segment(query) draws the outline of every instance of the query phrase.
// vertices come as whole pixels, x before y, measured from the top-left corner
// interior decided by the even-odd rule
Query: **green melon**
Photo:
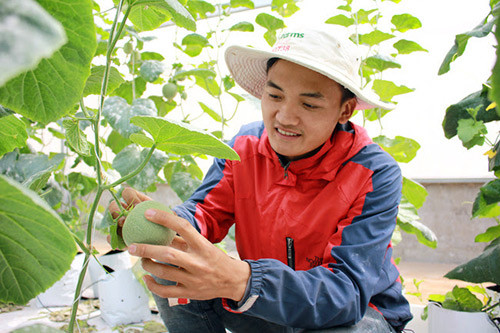
[[[122,234],[124,242],[128,246],[133,243],[142,243],[156,245],[170,245],[176,234],[174,231],[168,228],[150,221],[145,218],[144,214],[146,210],[152,208],[170,212],[170,209],[164,204],[154,201],[144,201],[135,206],[128,214],[122,229]]]

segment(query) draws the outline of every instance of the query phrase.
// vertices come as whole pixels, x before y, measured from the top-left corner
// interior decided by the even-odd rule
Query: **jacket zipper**
[[[286,165],[282,166],[284,167],[284,179],[288,179],[288,169],[290,165],[291,161],[288,161]]]

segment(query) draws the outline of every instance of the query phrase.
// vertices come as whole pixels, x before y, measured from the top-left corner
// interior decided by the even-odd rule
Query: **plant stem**
[[[94,149],[94,155],[96,159],[96,166],[95,166],[98,184],[98,188],[88,218],[86,241],[87,246],[84,260],[75,291],[70,320],[68,327],[68,332],[73,333],[74,329],[81,291],[85,275],[87,271],[89,261],[92,250],[92,242],[93,220],[101,197],[104,190],[102,183],[102,175],[101,173],[102,167],[100,158],[101,154],[99,144],[99,130],[100,122],[104,100],[106,94],[109,76],[111,64],[111,55],[118,39],[119,39],[131,8],[130,6],[127,8],[115,38],[116,26],[125,0],[120,0],[116,11],[116,15],[111,28],[106,58],[106,65],[101,88],[100,104],[94,120],[94,134],[95,138]]]
[[[156,142],[150,149],[147,156],[146,157],[136,169],[127,175],[123,177],[111,184],[102,187],[103,189],[108,190],[121,184],[125,182],[130,179],[136,175],[146,166],[150,159],[153,153],[156,148]]]
[[[483,312],[487,312],[492,309],[498,306],[500,306],[500,301],[492,305],[487,308],[482,310]]]
[[[91,242],[93,223],[93,218],[95,213],[97,209],[98,204],[103,191],[99,186],[91,210],[89,214],[89,218],[87,228],[87,251],[85,251],[85,256],[83,265],[80,273],[75,292],[74,300],[73,302],[70,321],[68,327],[68,332],[73,333],[74,329],[81,291],[83,283],[84,278],[87,270],[92,247]]]

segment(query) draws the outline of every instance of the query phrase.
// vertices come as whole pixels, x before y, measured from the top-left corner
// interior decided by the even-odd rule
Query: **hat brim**
[[[391,110],[395,108],[394,104],[380,101],[377,95],[366,89],[360,89],[352,79],[332,70],[326,71],[322,68],[317,67],[317,65],[308,59],[299,59],[296,57],[288,57],[285,55],[278,55],[272,52],[254,49],[249,47],[237,46],[230,46],[225,53],[225,58],[226,64],[234,80],[244,89],[252,95],[259,99],[261,98],[267,78],[266,68],[268,59],[277,57],[297,64],[317,72],[333,80],[348,89],[356,95],[357,103],[355,107],[356,110],[369,109],[377,107],[384,109]]]

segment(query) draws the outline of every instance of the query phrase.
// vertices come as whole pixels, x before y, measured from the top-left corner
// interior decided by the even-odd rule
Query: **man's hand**
[[[166,286],[156,283],[151,276],[146,276],[144,280],[149,290],[158,295],[165,298],[186,298],[200,300],[219,298],[227,298],[238,302],[243,298],[248,280],[250,276],[250,267],[248,263],[230,257],[211,243],[198,232],[188,221],[173,214],[150,208],[145,215],[149,220],[174,230],[178,235],[170,246],[162,246],[142,244],[133,244],[129,246],[129,253],[143,258],[142,263],[143,268],[150,273],[160,278],[177,282],[177,285]],[[167,263],[178,267],[170,266],[159,262]]]
[[[133,189],[128,187],[122,191],[122,197],[125,201],[125,203],[121,203],[123,208],[126,210],[130,210],[131,208],[144,201],[153,200],[144,194]],[[108,209],[114,219],[119,218],[121,210],[119,208],[117,203],[114,200],[109,204]],[[118,227],[117,232],[120,236],[121,234],[123,225],[125,220],[125,216],[122,216],[118,219],[117,224]],[[108,237],[108,242],[110,243],[109,235]]]

